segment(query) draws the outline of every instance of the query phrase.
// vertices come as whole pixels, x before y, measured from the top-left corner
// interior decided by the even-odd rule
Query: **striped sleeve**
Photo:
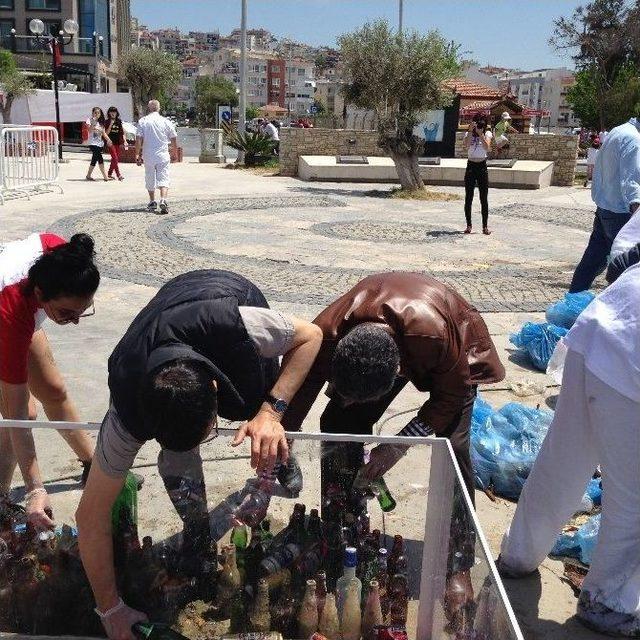
[[[434,434],[434,430],[423,422],[417,417],[415,417],[396,435],[406,437],[426,437]]]

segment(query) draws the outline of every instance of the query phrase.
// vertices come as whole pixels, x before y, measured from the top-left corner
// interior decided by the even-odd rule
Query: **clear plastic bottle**
[[[357,550],[353,547],[347,547],[344,554],[343,575],[338,579],[336,587],[336,594],[339,619],[342,620],[345,605],[349,589],[352,583],[358,594],[358,603],[360,603],[362,588],[362,582],[356,577],[357,557]]]
[[[349,584],[347,591],[340,623],[343,640],[360,640],[362,623],[360,602],[361,600],[361,590],[356,582],[353,579]]]

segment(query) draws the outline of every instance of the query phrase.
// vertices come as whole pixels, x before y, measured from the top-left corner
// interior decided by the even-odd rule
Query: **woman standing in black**
[[[106,133],[112,144],[109,148],[111,157],[111,161],[108,173],[109,178],[112,178],[114,171],[119,181],[123,180],[119,167],[119,158],[121,144],[127,149],[127,147],[124,136],[124,131],[122,121],[118,109],[114,106],[108,108],[107,119],[105,125]]]
[[[96,165],[98,165],[105,181],[109,180],[104,167],[104,162],[102,152],[105,142],[109,148],[112,144],[105,131],[105,119],[103,111],[99,106],[92,109],[92,114],[88,124],[89,129],[88,136],[88,140],[92,155],[88,172],[86,176],[86,180],[93,181],[92,173]]]
[[[464,207],[467,226],[464,233],[469,235],[472,230],[471,212],[475,186],[477,185],[480,193],[483,233],[489,236],[491,232],[488,228],[488,216],[489,212],[488,201],[488,179],[487,158],[490,148],[492,135],[487,129],[485,120],[477,120],[469,125],[469,131],[465,134],[464,145],[468,155],[468,161],[465,176],[465,203]]]

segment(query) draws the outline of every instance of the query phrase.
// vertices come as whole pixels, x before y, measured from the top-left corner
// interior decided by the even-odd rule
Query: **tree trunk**
[[[3,124],[11,124],[11,115],[13,100],[13,96],[5,96],[4,100],[3,100],[1,109],[3,120]]]
[[[391,156],[395,164],[400,181],[403,190],[412,191],[418,190],[424,188],[424,183],[420,175],[420,171],[418,161],[418,155],[412,154],[402,154],[391,151]]]

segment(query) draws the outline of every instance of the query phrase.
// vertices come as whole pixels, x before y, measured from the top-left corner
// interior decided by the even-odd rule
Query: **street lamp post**
[[[246,64],[247,54],[246,47],[247,25],[247,0],[242,0],[241,27],[241,47],[240,70],[239,120],[238,125],[239,131],[244,132],[246,128]]]
[[[52,58],[52,71],[54,90],[56,129],[58,132],[58,156],[61,162],[63,158],[62,153],[62,137],[59,98],[58,79],[58,70],[61,65],[61,51],[64,46],[71,44],[79,29],[78,23],[72,19],[65,20],[62,31],[61,29],[57,35],[51,34],[45,35],[45,25],[43,21],[36,18],[29,21],[29,29],[32,35],[17,35],[15,29],[11,29],[12,39],[35,39],[38,44],[46,43],[50,47]],[[92,38],[77,38],[77,40],[92,40]]]
[[[100,58],[103,40],[103,36],[98,34],[94,30],[93,35],[94,58],[95,72],[95,87],[96,93],[101,93],[101,78],[99,65],[100,63]]]
[[[399,14],[398,27],[398,31],[401,35],[402,34],[403,28],[403,0],[399,0]]]

